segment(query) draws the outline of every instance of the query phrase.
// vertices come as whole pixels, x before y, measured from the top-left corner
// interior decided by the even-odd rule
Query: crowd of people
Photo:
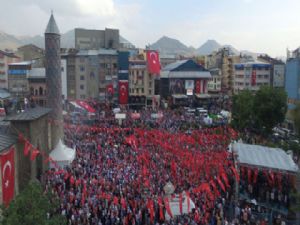
[[[63,169],[54,167],[45,174],[45,187],[47,191],[52,191],[60,201],[59,212],[67,218],[68,224],[73,225],[89,224],[93,225],[134,224],[140,225],[145,224],[209,224],[213,225],[230,224],[242,224],[243,218],[234,212],[235,196],[235,182],[240,180],[233,159],[233,155],[226,148],[232,140],[237,139],[237,133],[228,126],[213,128],[201,128],[179,112],[166,110],[162,112],[162,117],[152,120],[150,111],[141,111],[139,119],[134,119],[129,116],[119,126],[118,121],[114,120],[111,109],[94,105],[99,111],[93,123],[77,125],[72,124],[70,118],[66,118],[65,129],[65,143],[71,147],[76,147],[76,158],[69,166]],[[165,190],[167,186],[175,187],[169,193]],[[188,202],[186,206],[182,206],[184,201]],[[182,213],[184,207],[187,213]]]

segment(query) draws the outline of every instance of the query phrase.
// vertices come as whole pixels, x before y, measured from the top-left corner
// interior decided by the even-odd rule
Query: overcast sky
[[[46,26],[52,9],[58,25],[62,33],[77,27],[96,29],[102,29],[107,27],[120,29],[120,34],[140,48],[149,43],[153,43],[163,35],[178,39],[188,46],[198,47],[208,39],[214,39],[222,44],[230,44],[239,50],[249,50],[255,52],[264,52],[274,56],[285,56],[287,47],[294,49],[300,46],[300,0],[295,0],[0,0],[0,31],[16,35],[43,35]]]

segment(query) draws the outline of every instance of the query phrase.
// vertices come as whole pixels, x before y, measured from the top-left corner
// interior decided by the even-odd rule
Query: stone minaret
[[[51,123],[51,149],[55,148],[59,140],[63,138],[63,125],[62,108],[61,71],[60,43],[60,37],[59,30],[56,24],[53,14],[51,12],[51,16],[46,29],[45,34],[45,58],[46,76],[47,98],[47,107],[52,109],[50,116],[50,120],[54,122]]]

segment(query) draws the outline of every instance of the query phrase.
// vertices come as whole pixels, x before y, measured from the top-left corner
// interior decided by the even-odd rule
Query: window
[[[82,74],[80,77],[80,80],[85,80],[84,76]]]
[[[83,90],[84,90],[84,85],[80,85],[80,89]]]
[[[40,96],[43,95],[43,88],[41,87],[39,87],[39,94]]]
[[[144,94],[144,88],[141,88],[141,94]]]
[[[80,71],[83,72],[85,71],[85,67],[84,66],[80,66]]]
[[[153,94],[152,93],[151,89],[150,91],[149,89],[149,95]]]
[[[61,67],[61,72],[64,72],[64,67]]]
[[[90,78],[95,78],[95,73],[92,71],[90,74]]]

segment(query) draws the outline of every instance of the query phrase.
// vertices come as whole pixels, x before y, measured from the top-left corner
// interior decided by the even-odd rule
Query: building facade
[[[257,61],[253,62],[251,62],[235,64],[234,81],[234,93],[238,93],[238,92],[243,90],[258,91],[261,86],[270,85],[270,81],[271,71],[272,65],[270,64]]]
[[[28,61],[24,62],[12,63],[8,65],[8,89],[11,94],[15,97],[24,97],[29,95],[29,88],[28,79],[27,79],[32,67],[32,63],[31,61],[27,62]]]
[[[16,54],[20,57],[22,61],[29,61],[42,59],[41,62],[42,64],[45,54],[45,50],[38,47],[32,44],[27,44],[29,45],[25,45],[18,48]]]
[[[290,109],[294,108],[297,103],[300,103],[300,57],[291,57],[287,59],[286,65],[285,88],[286,93],[287,91],[288,99],[288,105],[289,109]]]
[[[221,70],[217,68],[213,69],[211,69],[209,70],[211,74],[211,78],[208,82],[208,93],[218,95],[221,93],[221,74]]]
[[[227,48],[222,48],[217,51],[216,51],[209,55],[205,56],[205,68],[209,70],[218,68],[221,72],[221,89],[223,93],[230,95],[233,93],[234,87],[234,66],[236,63],[240,63],[242,60],[240,55],[235,55]]]
[[[141,104],[143,103],[140,103],[141,100],[145,100],[144,104],[151,104],[154,96],[156,99],[155,95],[155,81],[157,77],[152,75],[153,74],[148,73],[147,64],[146,60],[142,59],[131,59],[130,61],[129,72],[129,95],[132,100],[131,103],[138,102]],[[143,97],[145,98],[140,98]]]
[[[115,89],[116,88],[118,76],[118,51],[111,49],[87,50],[81,50],[69,49],[62,54],[62,59],[65,60],[66,74],[67,96],[65,97],[72,99],[78,99],[97,98],[101,100],[105,100],[106,96],[106,88],[107,84],[113,83]]]
[[[119,30],[117,29],[110,29],[106,28],[105,30],[90,30],[86,29],[76,28],[75,31],[75,48],[79,50],[97,50],[102,48],[109,49],[119,49],[120,44],[119,37]]]
[[[276,59],[273,58],[267,55],[262,55],[258,57],[258,61],[259,60],[263,62],[268,63],[272,65],[271,72],[270,83],[272,87],[280,88],[284,88],[285,84],[285,63],[280,60]]]
[[[8,89],[8,66],[10,63],[19,62],[20,60],[20,58],[15,55],[16,54],[6,52],[0,50],[0,88],[7,89]]]

